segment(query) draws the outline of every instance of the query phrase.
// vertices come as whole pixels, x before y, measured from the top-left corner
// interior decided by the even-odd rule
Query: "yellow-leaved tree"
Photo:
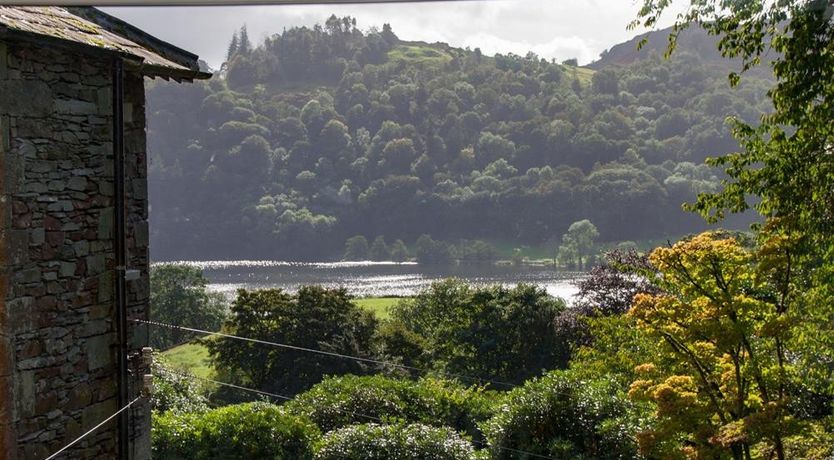
[[[649,259],[657,271],[654,281],[664,292],[657,294],[638,294],[629,313],[640,327],[660,342],[658,358],[635,369],[640,377],[631,384],[629,395],[634,399],[653,402],[656,407],[656,420],[651,429],[642,432],[638,437],[640,448],[648,456],[666,458],[796,458],[796,449],[815,444],[813,440],[803,444],[803,437],[812,436],[815,429],[792,414],[790,404],[797,373],[792,356],[793,333],[800,322],[796,312],[797,288],[791,273],[792,239],[781,234],[768,234],[766,230],[760,233],[760,244],[755,248],[744,247],[735,237],[711,231],[653,251]]]

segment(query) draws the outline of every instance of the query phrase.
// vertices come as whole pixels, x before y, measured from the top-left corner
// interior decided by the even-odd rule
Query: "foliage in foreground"
[[[223,407],[203,413],[184,413],[170,412],[153,415],[152,446],[153,458],[165,460],[211,460],[215,459],[282,460],[298,460],[311,459],[313,455],[312,446],[320,434],[317,428],[308,419],[288,414],[283,408],[266,403],[248,403]]]
[[[396,425],[363,424],[346,427],[327,433],[317,445],[315,460],[387,460],[391,459],[406,460],[472,460],[484,458],[477,454],[471,443],[447,427],[438,428],[422,424]]]
[[[324,433],[354,424],[384,421],[386,423],[417,422],[433,426],[446,426],[475,438],[481,437],[476,425],[491,415],[495,397],[477,388],[468,388],[451,381],[426,378],[415,381],[378,376],[348,376],[327,378],[285,405],[290,412],[310,417]]]
[[[605,378],[591,379],[581,378],[575,371],[552,371],[541,378],[531,380],[507,394],[496,415],[482,426],[489,443],[492,458],[509,460],[519,458],[518,450],[559,458],[584,459],[628,459],[639,458],[634,436],[644,422],[638,406],[628,401],[620,386],[612,379]]]
[[[796,357],[804,354],[806,345],[793,334],[802,319],[798,314],[795,280],[791,278],[791,254],[793,241],[773,236],[755,250],[744,248],[736,239],[717,233],[707,232],[666,248],[659,248],[652,252],[650,260],[660,273],[654,280],[664,291],[656,294],[637,294],[629,314],[637,320],[637,325],[657,340],[656,355],[668,364],[653,360],[638,367],[640,377],[632,383],[629,394],[634,399],[652,401],[657,407],[655,427],[639,435],[641,451],[666,457],[680,454],[711,458],[726,452],[738,459],[750,457],[750,449],[759,445],[779,458],[804,457],[804,453],[787,451],[784,439],[809,430],[812,422],[800,418],[789,406],[797,397],[796,388],[807,388],[807,383],[797,379]]]
[[[173,369],[169,365],[160,354],[155,354],[152,368],[154,390],[151,400],[151,407],[153,411],[160,413],[170,411],[181,413],[196,412],[202,412],[206,410],[208,401],[191,373]]]
[[[689,2],[686,14],[679,16],[678,28],[697,23],[722,39],[718,43],[722,56],[742,59],[744,71],[762,63],[768,63],[777,81],[768,93],[774,110],[762,117],[759,125],[737,120],[733,122],[733,132],[743,148],[739,152],[707,160],[709,165],[723,168],[729,178],[721,191],[699,195],[697,203],[691,207],[712,221],[721,220],[725,215],[753,208],[767,219],[768,236],[788,237],[796,244],[790,255],[790,270],[786,272],[802,290],[797,306],[804,321],[796,324],[795,335],[806,337],[806,352],[798,357],[803,363],[798,367],[806,384],[825,386],[829,398],[834,392],[834,326],[834,308],[834,209],[834,157],[831,153],[834,131],[831,119],[834,102],[831,68],[834,64],[834,24],[831,20],[834,5],[824,0],[790,0],[775,2],[723,2],[711,1]],[[638,20],[650,27],[673,2],[652,0],[644,0]],[[738,81],[738,75],[732,74],[731,81]]]

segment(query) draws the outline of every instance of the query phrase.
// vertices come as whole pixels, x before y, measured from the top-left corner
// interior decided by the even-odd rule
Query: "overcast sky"
[[[358,27],[363,30],[389,22],[399,38],[407,40],[440,41],[461,47],[480,47],[485,54],[514,52],[522,55],[531,50],[542,57],[560,60],[576,57],[582,65],[595,60],[603,50],[631,38],[639,32],[626,30],[628,22],[635,18],[639,0],[489,0],[484,1],[396,4],[301,6],[177,7],[132,7],[102,8],[107,12],[121,18],[162,39],[197,54],[215,69],[222,63],[232,33],[246,23],[251,39],[259,41],[285,28],[322,23],[332,12],[339,16],[349,15],[357,18]],[[668,13],[660,25],[671,25],[675,17]]]

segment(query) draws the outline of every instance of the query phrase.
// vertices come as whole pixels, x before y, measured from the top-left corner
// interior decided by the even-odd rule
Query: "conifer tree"
[[[252,46],[248,36],[247,26],[245,24],[240,28],[239,39],[238,52],[242,54],[247,54],[251,52]]]
[[[226,59],[227,62],[231,60],[238,51],[239,47],[239,40],[237,30],[233,34],[230,44],[229,43]]]

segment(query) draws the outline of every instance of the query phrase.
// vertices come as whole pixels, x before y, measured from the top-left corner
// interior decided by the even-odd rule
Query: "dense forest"
[[[354,19],[330,17],[323,26],[291,28],[253,45],[243,27],[230,41],[227,61],[210,81],[191,85],[151,84],[147,90],[149,135],[152,244],[155,260],[183,258],[261,258],[316,259],[341,257],[346,239],[359,235],[404,241],[410,247],[424,233],[441,242],[465,238],[538,245],[558,239],[573,222],[588,219],[598,227],[601,241],[641,240],[704,230],[703,220],[680,209],[683,202],[693,201],[698,192],[720,190],[721,172],[703,164],[704,159],[739,149],[723,120],[731,114],[752,122],[770,106],[765,91],[773,81],[750,74],[739,87],[731,88],[726,77],[733,63],[718,59],[713,40],[702,32],[682,36],[673,60],[665,60],[657,51],[615,47],[589,68],[548,61],[533,54],[485,56],[482,51],[400,40],[389,26],[361,32]],[[723,224],[734,228],[744,217]]]

